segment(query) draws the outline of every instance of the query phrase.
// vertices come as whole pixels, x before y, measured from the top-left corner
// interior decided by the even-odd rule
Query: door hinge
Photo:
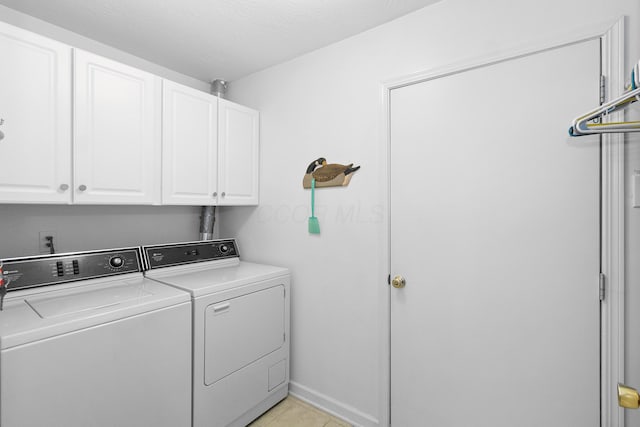
[[[606,98],[606,86],[605,84],[606,80],[604,75],[601,75],[600,78],[600,105],[604,105]]]
[[[605,299],[605,289],[606,291],[605,282],[605,275],[602,273],[600,273],[599,278],[599,297],[600,301],[604,301]]]
[[[388,280],[387,281],[389,286],[391,283],[391,276],[389,273],[388,278]]]

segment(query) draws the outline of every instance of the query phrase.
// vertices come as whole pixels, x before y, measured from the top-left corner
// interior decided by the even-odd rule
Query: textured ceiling
[[[0,0],[1,4],[182,73],[204,81],[210,81],[217,78],[233,80],[361,32],[438,1],[434,0]]]

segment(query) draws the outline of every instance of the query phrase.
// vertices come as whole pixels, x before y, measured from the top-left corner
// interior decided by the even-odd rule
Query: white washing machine
[[[289,375],[289,271],[283,268],[240,261],[237,244],[233,239],[219,240],[168,244],[143,247],[147,268],[147,277],[189,292],[192,296],[193,312],[193,427],[245,426],[288,395]]]
[[[5,427],[136,427],[149,426],[179,427],[191,425],[191,307],[189,293],[143,278],[140,248],[118,249],[1,260],[4,273],[0,275],[9,285],[0,316],[0,426]]]

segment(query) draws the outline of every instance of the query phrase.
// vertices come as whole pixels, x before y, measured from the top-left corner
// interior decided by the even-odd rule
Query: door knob
[[[406,280],[400,275],[398,275],[394,277],[391,283],[394,288],[404,288],[406,285]]]
[[[638,409],[640,406],[640,395],[636,389],[627,386],[623,384],[618,384],[618,400],[619,406],[624,408],[631,409]]]

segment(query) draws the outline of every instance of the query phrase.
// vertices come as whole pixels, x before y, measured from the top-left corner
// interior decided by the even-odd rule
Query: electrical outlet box
[[[38,244],[40,254],[47,254],[52,253],[52,249],[48,243],[52,243],[54,250],[57,243],[57,233],[54,231],[40,231],[39,234],[39,246]],[[53,237],[51,242],[46,237]]]

